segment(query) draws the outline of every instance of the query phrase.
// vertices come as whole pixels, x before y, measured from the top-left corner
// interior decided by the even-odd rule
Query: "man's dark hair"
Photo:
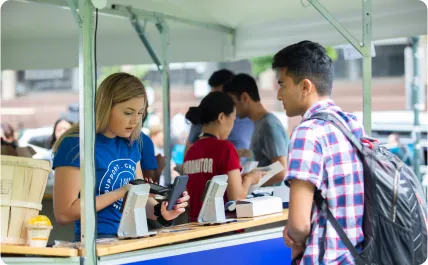
[[[232,71],[226,69],[222,69],[217,71],[212,74],[208,81],[208,83],[211,87],[215,87],[222,86],[231,80],[235,75]]]
[[[231,81],[225,84],[223,90],[225,93],[229,93],[236,96],[239,99],[244,92],[247,92],[250,97],[253,101],[258,102],[260,101],[260,98],[256,81],[253,77],[247,74],[245,74],[241,73],[241,74],[236,75]]]
[[[310,79],[316,86],[317,92],[321,96],[331,95],[334,76],[334,72],[332,64],[332,61],[328,55],[326,49],[319,44],[309,41],[304,41],[288,46],[277,53],[273,59],[272,68],[279,70],[281,68],[287,68],[287,75],[293,78],[295,85],[304,79]]]

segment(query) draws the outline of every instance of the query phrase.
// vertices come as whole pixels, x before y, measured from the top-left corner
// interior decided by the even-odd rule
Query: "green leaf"
[[[252,72],[254,76],[258,76],[262,73],[268,69],[270,69],[272,66],[273,59],[273,55],[266,55],[268,56],[263,56],[257,57],[250,59],[251,64],[252,68]]]

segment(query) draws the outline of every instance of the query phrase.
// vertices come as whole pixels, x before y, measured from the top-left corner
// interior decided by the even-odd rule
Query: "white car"
[[[43,128],[39,128],[25,129],[22,135],[18,141],[18,146],[24,147],[25,146],[31,146],[36,152],[36,153],[33,157],[33,158],[37,158],[43,155],[49,149],[47,145],[53,132],[53,127],[41,127]],[[39,144],[36,142],[43,143],[43,142],[46,144]]]

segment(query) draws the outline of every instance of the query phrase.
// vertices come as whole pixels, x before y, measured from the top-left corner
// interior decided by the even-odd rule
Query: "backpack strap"
[[[345,135],[345,136],[355,149],[362,155],[363,153],[362,145],[361,143],[348,128],[345,127],[342,121],[340,121],[337,117],[326,112],[323,112],[315,114],[308,119],[309,120],[315,119],[324,121],[329,122],[337,128],[341,133]]]
[[[327,214],[327,219],[331,224],[334,228],[342,241],[348,249],[353,257],[357,265],[361,265],[366,264],[359,254],[357,250],[348,237],[330,210],[327,206],[326,200],[322,196],[320,190],[317,190],[314,195],[314,199],[315,203],[319,210]],[[324,231],[323,235],[323,239],[320,241],[324,244],[321,245],[320,255],[319,259],[322,260],[325,253],[325,240],[326,234]],[[326,226],[323,230],[326,231]]]
[[[328,207],[325,198],[322,197],[320,190],[316,190],[314,194],[314,201],[319,211],[326,213],[327,221],[329,221],[337,233],[344,244],[348,249],[353,257],[357,265],[362,265],[366,264],[365,262],[359,254],[356,248],[352,243]],[[363,155],[362,145],[358,139],[352,134],[349,129],[345,127],[343,123],[335,116],[325,112],[321,112],[314,115],[309,118],[310,120],[313,119],[323,120],[324,121],[329,122],[333,125],[346,136],[346,137],[359,154]],[[321,241],[321,246],[319,259],[322,260],[324,256],[325,252],[326,230],[326,226],[324,229],[323,237]]]

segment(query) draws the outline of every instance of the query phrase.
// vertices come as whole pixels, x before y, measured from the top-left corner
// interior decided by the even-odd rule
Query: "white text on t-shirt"
[[[200,158],[202,159],[192,160],[186,161],[183,166],[183,170],[185,174],[207,173],[213,173],[213,159],[211,158]]]

